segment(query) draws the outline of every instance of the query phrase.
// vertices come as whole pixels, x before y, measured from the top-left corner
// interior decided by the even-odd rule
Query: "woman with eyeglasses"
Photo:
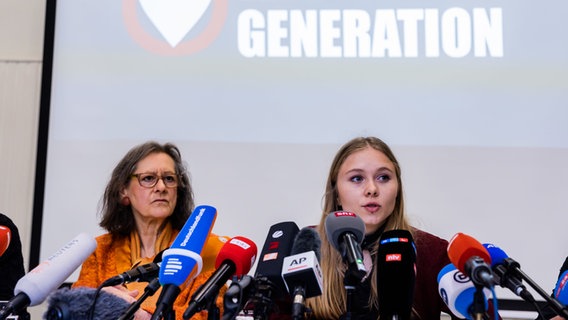
[[[187,171],[178,148],[170,143],[160,144],[153,141],[149,141],[133,148],[123,157],[113,171],[104,193],[102,201],[102,218],[99,225],[108,232],[96,238],[97,247],[94,253],[83,263],[79,277],[72,287],[86,287],[97,288],[106,280],[129,270],[136,266],[152,263],[158,254],[170,246],[194,209],[193,191]],[[214,271],[216,255],[227,238],[211,234],[202,251],[203,265],[202,272],[191,283],[184,285],[175,302],[173,308],[177,319],[181,319],[193,292],[211,276]],[[139,299],[148,283],[143,282],[131,282],[123,285],[104,289],[132,303]],[[160,290],[144,301],[135,315],[135,319],[150,319],[160,293]],[[207,319],[207,312],[199,312],[192,319]],[[222,309],[223,294],[219,293],[216,305]]]

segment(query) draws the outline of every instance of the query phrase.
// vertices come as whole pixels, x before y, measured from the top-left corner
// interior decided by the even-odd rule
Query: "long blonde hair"
[[[323,283],[324,287],[322,295],[308,299],[308,304],[313,312],[313,317],[317,319],[337,319],[345,313],[346,295],[343,282],[343,278],[346,268],[339,253],[331,245],[325,231],[325,221],[329,213],[342,209],[338,202],[337,181],[340,167],[350,155],[367,148],[372,148],[384,154],[393,163],[398,184],[397,197],[393,212],[385,222],[385,230],[399,229],[410,230],[411,228],[404,214],[404,205],[400,166],[393,153],[386,143],[375,137],[357,137],[344,144],[337,153],[331,165],[326,185],[323,206],[323,210],[319,224],[317,228],[321,239],[321,266],[323,274]],[[368,306],[378,308],[378,297],[376,281],[376,267],[374,267],[371,274],[371,292]],[[371,249],[371,254],[376,253],[378,242]]]

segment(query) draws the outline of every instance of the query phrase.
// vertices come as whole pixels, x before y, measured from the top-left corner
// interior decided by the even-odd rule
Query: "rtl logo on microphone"
[[[394,253],[392,254],[387,254],[385,258],[385,261],[388,262],[398,262],[402,261],[402,255],[399,253]]]

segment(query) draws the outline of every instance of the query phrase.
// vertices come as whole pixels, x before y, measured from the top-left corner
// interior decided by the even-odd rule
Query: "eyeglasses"
[[[162,176],[158,175],[154,173],[140,173],[136,174],[132,174],[131,177],[135,177],[138,181],[140,186],[147,188],[153,188],[157,183],[161,179],[166,187],[170,188],[174,188],[178,186],[178,175],[171,173],[167,173]]]

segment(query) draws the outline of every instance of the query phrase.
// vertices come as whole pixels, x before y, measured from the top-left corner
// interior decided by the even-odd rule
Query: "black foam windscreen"
[[[318,233],[314,228],[308,227],[303,227],[298,233],[295,238],[291,251],[291,255],[299,254],[310,251],[314,251],[318,261],[320,261],[321,253],[321,240]]]
[[[96,288],[79,287],[77,288],[65,288],[54,291],[48,298],[48,307],[42,319],[49,320],[84,320],[89,318],[89,312],[95,297]],[[126,311],[130,304],[121,298],[103,290],[100,292],[94,307],[93,320],[98,320],[115,319]]]
[[[377,265],[377,281],[379,301],[379,312],[381,319],[391,319],[395,316],[402,320],[410,318],[413,301],[414,288],[416,275],[416,250],[412,236],[410,232],[406,230],[391,230],[383,232],[380,238],[376,261]]]
[[[334,248],[339,251],[342,251],[341,246],[342,236],[347,233],[352,233],[355,237],[357,242],[361,244],[364,238],[365,226],[363,220],[355,214],[350,212],[337,211],[329,214],[325,221],[325,227],[328,239]]]

